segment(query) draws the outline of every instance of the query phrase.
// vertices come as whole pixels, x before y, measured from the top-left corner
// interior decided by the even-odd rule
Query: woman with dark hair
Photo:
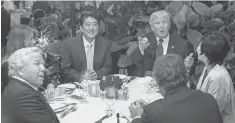
[[[223,119],[224,123],[234,123],[235,119],[235,99],[233,85],[232,80],[228,72],[224,66],[224,64],[223,66],[224,60],[227,55],[229,51],[229,45],[227,41],[222,35],[218,34],[213,34],[203,37],[197,49],[198,56],[198,60],[202,61],[205,65],[205,67],[202,73],[198,83],[197,85],[197,89],[202,91],[206,93],[210,93],[216,99],[220,109]]]
[[[11,54],[17,50],[22,48],[29,47],[33,46],[35,42],[34,37],[34,33],[37,31],[32,28],[28,26],[24,25],[15,25],[11,30],[9,33],[8,38],[6,49],[6,54],[4,58],[3,59],[1,66],[1,94],[4,90],[9,81],[8,72],[8,59]],[[44,86],[48,88],[47,91],[54,92],[54,85],[51,83],[50,82],[46,76],[44,80]],[[45,92],[48,93],[50,92]]]

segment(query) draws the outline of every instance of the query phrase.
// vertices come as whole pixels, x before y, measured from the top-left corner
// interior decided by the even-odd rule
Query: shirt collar
[[[163,42],[161,43],[165,44],[168,44],[169,40],[169,33],[168,36],[165,38],[163,38]],[[159,40],[160,38],[156,36],[156,39],[159,44]]]
[[[94,47],[95,38],[91,43],[87,41],[84,37],[83,35],[83,41],[85,46],[92,44]]]
[[[37,91],[39,89],[28,82],[21,78],[16,76],[12,76],[12,78],[14,78],[23,82],[27,84]]]

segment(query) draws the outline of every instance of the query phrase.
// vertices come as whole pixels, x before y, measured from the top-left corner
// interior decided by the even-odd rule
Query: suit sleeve
[[[70,47],[68,43],[66,42],[64,42],[63,46],[62,55],[63,53],[62,67],[62,71],[63,77],[64,77],[66,82],[76,81],[79,82],[80,78],[80,73],[78,71],[74,70],[72,64],[71,59],[72,59]]]
[[[100,70],[96,71],[98,76],[98,79],[102,79],[103,76],[105,76],[109,75],[112,70],[112,61],[111,52],[110,47],[111,49],[111,43],[108,44],[110,45],[108,45],[105,53],[104,62]]]
[[[15,109],[17,118],[19,122],[20,123],[55,123],[57,122],[56,119],[54,119],[52,114],[50,114],[49,110],[46,108],[42,100],[39,96],[33,96],[34,94],[29,93],[27,94],[22,95],[24,96],[18,97],[18,98],[15,103],[16,103],[16,107]]]
[[[140,50],[139,46],[137,47],[133,50],[134,51],[130,53],[129,56],[135,63],[140,63],[138,62],[142,61],[143,57],[144,57],[144,53]]]

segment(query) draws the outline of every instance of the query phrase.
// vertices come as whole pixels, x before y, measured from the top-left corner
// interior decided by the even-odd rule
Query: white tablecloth
[[[68,114],[64,118],[60,118],[60,114],[57,114],[58,117],[61,123],[93,123],[103,117],[106,113],[105,111],[107,107],[104,101],[101,97],[88,97],[88,103],[86,104],[79,103],[79,102],[72,99],[68,98],[63,102],[67,103],[76,102],[78,107],[76,111]],[[116,113],[121,113],[128,117],[131,121],[130,114],[128,106],[129,108],[130,103],[138,99],[143,99],[149,102],[151,102],[159,99],[162,98],[161,94],[156,92],[154,93],[148,94],[144,85],[148,80],[149,82],[148,78],[138,78],[133,80],[128,84],[129,90],[129,99],[127,100],[123,100],[122,98],[124,97],[120,97],[121,99],[117,99],[114,104],[115,112],[112,116],[104,120],[103,119],[103,123],[116,123],[117,121],[116,117]],[[50,104],[53,109],[63,104],[59,103],[53,103],[55,104]],[[125,119],[120,118],[120,123],[126,123]],[[78,92],[78,90],[75,90],[74,94],[76,95]],[[121,91],[119,91],[119,92],[121,96]]]

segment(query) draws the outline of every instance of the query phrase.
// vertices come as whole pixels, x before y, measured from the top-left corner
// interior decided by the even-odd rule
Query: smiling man
[[[81,73],[84,71],[88,72],[85,74],[88,80],[93,80],[100,79],[104,76],[109,75],[109,74],[112,69],[112,60],[110,50],[110,42],[109,42],[102,38],[97,36],[98,33],[99,21],[97,17],[94,13],[85,13],[81,15],[80,22],[80,27],[82,34],[68,40],[64,42],[63,50],[64,54],[63,75],[65,77],[65,81],[69,82],[80,81],[83,76]]]
[[[193,60],[191,52],[193,52],[193,48],[192,45],[178,35],[177,32],[170,34],[169,31],[171,22],[170,21],[170,13],[164,10],[160,10],[162,11],[157,11],[151,14],[150,18],[149,23],[151,27],[152,31],[141,38],[139,38],[143,40],[139,40],[139,47],[138,47],[134,50],[130,56],[133,61],[138,64],[138,71],[139,71],[137,76],[143,76],[146,70],[147,71],[152,71],[153,65],[155,60],[160,56],[165,55],[171,53],[177,54],[184,58],[186,58],[185,63],[186,67],[190,67],[192,66],[189,61]]]

